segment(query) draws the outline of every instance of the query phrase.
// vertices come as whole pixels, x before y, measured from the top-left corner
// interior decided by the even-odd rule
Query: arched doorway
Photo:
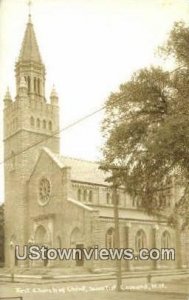
[[[74,228],[71,234],[70,240],[70,244],[72,248],[76,248],[81,250],[81,252],[84,247],[82,235],[80,229],[76,227],[77,228]],[[79,253],[76,258],[76,266],[83,266],[84,264],[84,262],[83,255],[80,259]]]
[[[41,247],[43,246],[48,247],[49,245],[49,241],[50,241],[48,232],[47,231],[44,226],[40,225],[39,225],[36,230],[35,233],[34,238],[34,242],[35,240],[34,244],[39,246]],[[45,260],[41,260],[37,262],[37,265],[40,266],[47,266],[48,264],[48,259],[46,258]]]

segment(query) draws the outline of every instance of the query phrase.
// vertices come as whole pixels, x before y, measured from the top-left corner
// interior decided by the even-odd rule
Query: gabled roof
[[[34,30],[33,25],[31,22],[31,18],[29,15],[29,21],[28,21],[24,37],[22,44],[18,61],[20,62],[27,61],[31,61],[39,63],[42,63],[41,57]]]
[[[104,180],[110,175],[99,169],[99,164],[95,162],[87,161],[79,159],[62,156],[58,154],[53,152],[48,148],[44,147],[43,149],[53,160],[60,168],[69,167],[71,167],[71,180],[86,183],[104,185],[108,186],[110,184]]]

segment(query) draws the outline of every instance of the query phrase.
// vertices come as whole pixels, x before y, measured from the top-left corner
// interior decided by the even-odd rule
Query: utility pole
[[[117,187],[118,187],[116,180],[114,177],[113,182],[113,191],[112,196],[114,211],[114,215],[115,233],[115,248],[120,249],[120,238],[119,221],[119,216],[118,199]],[[122,289],[121,290],[122,282],[122,272],[121,263],[121,259],[117,259],[116,262],[116,290],[120,292]]]
[[[120,241],[119,214],[118,199],[118,195],[117,190],[120,185],[119,180],[120,175],[119,174],[117,171],[121,168],[117,168],[109,165],[105,165],[100,167],[102,168],[100,169],[106,170],[104,171],[110,170],[112,171],[112,175],[111,179],[112,183],[112,196],[113,206],[114,216],[115,236],[115,248],[119,249],[118,250],[119,252],[120,248]],[[116,290],[119,292],[123,291],[122,290],[122,270],[121,259],[117,259],[116,262]]]

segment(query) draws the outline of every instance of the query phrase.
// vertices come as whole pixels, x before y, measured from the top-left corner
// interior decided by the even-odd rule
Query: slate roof
[[[104,185],[108,186],[110,184],[104,180],[109,176],[108,173],[103,171],[99,169],[99,164],[95,162],[82,160],[80,159],[62,156],[58,154],[53,152],[48,148],[44,147],[43,149],[57,164],[60,168],[67,167],[71,167],[71,180],[81,182],[95,184]]]

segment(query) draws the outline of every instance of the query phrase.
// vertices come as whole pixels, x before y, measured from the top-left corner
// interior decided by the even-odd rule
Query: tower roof
[[[31,21],[31,15],[29,15],[29,18],[26,29],[20,52],[18,61],[20,62],[23,61],[33,61],[38,63],[42,63],[41,57],[34,30],[33,25]]]
[[[12,100],[11,97],[10,92],[8,86],[7,89],[4,99],[5,100]]]
[[[54,84],[50,95],[51,98],[58,98],[58,97]]]

